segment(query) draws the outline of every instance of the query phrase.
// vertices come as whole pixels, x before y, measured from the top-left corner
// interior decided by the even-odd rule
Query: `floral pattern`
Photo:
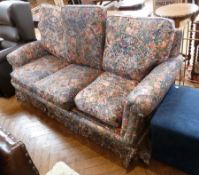
[[[122,125],[122,134],[128,143],[134,144],[133,143],[137,139],[133,138],[139,135],[139,134],[136,135],[137,130],[139,130],[140,123],[143,119],[149,116],[158,105],[161,101],[171,86],[175,81],[175,79],[181,68],[182,63],[183,59],[182,56],[178,56],[170,59],[167,61],[161,64],[152,70],[138,85],[129,95],[124,109]]]
[[[61,8],[60,7],[44,4],[42,6],[41,4],[40,15],[40,21],[38,25],[39,30],[41,34],[41,41],[43,45],[52,55],[63,58],[66,58],[67,53],[67,49],[65,44],[64,41],[64,30],[62,20],[61,12]]]
[[[33,87],[33,83],[46,77],[63,68],[69,64],[64,60],[57,58],[51,55],[47,55],[30,63],[25,65],[22,67],[15,69],[15,71],[11,73],[12,78],[12,82],[14,82],[19,84],[24,87],[33,89],[31,88]]]
[[[103,68],[107,71],[115,73],[126,78],[139,81],[154,67],[158,64],[168,59],[172,45],[174,37],[174,24],[169,20],[164,19],[160,18],[136,18],[124,17],[112,16],[107,19],[106,43],[105,52],[104,50]]]
[[[36,41],[29,43],[19,48],[8,55],[7,58],[8,61],[12,66],[14,68],[20,67],[30,62],[42,57],[46,55],[48,55],[48,53],[42,45],[40,41]]]
[[[106,11],[101,8],[102,7],[96,6],[75,6],[65,6],[62,10],[62,15],[64,19],[65,39],[67,47],[67,58],[69,63],[80,64],[86,65],[95,68],[101,68],[105,38]]]
[[[90,68],[85,66],[75,65],[70,65],[53,74],[35,83],[34,86],[37,92],[38,96],[40,96],[45,99],[50,101],[59,106],[65,109],[71,109],[71,107],[74,107],[74,98],[79,91],[81,90],[93,81],[100,73],[100,71],[95,69]]]
[[[106,72],[105,72],[90,85],[86,88],[81,91],[78,94],[75,98],[75,102],[78,109],[97,118],[105,123],[115,127],[119,127],[121,125],[122,119],[123,107],[125,99],[128,96],[129,92],[133,90],[137,83],[138,82],[127,80],[116,75]]]
[[[176,29],[175,32],[174,40],[173,43],[172,48],[170,53],[170,57],[175,57],[179,55],[180,53],[182,38],[182,31],[180,29]]]

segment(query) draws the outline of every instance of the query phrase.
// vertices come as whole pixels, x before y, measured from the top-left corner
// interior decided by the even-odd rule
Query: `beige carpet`
[[[71,168],[63,162],[57,162],[54,166],[46,175],[80,175],[76,172]]]

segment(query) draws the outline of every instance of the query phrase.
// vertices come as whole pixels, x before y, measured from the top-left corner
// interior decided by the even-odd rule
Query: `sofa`
[[[22,102],[29,103],[43,111],[47,115],[55,119],[77,134],[79,134],[108,149],[117,155],[122,160],[124,167],[128,167],[130,163],[140,159],[147,163],[150,159],[150,146],[148,142],[149,121],[152,113],[157,107],[171,86],[175,81],[176,76],[181,68],[182,58],[179,53],[182,34],[180,30],[175,29],[173,21],[161,18],[139,18],[112,16],[108,18],[106,11],[100,7],[92,5],[84,6],[65,6],[60,8],[44,4],[41,8],[40,22],[38,26],[41,33],[41,40],[25,45],[12,53],[8,55],[8,60],[14,70],[11,75],[12,79],[12,83],[16,90],[16,98]]]
[[[12,68],[10,64],[8,63],[6,58],[8,54],[15,50],[21,46],[25,43],[34,41],[35,40],[35,36],[33,23],[32,16],[29,3],[25,2],[15,1],[3,1],[1,2],[0,3],[0,38],[3,38],[0,42],[0,96],[7,97],[13,96],[15,92],[13,87],[11,84],[10,79],[11,81],[10,73],[12,72]]]

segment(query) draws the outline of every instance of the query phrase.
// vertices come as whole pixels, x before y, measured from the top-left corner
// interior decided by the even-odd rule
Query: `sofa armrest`
[[[122,128],[121,133],[127,143],[131,144],[136,144],[140,137],[150,118],[150,115],[159,104],[171,86],[175,81],[177,75],[181,69],[182,61],[183,60],[181,55],[177,56],[179,57],[174,57],[159,65],[152,70],[138,85],[128,96],[124,109],[123,115]]]
[[[7,56],[7,58],[8,62],[12,65],[13,69],[24,65],[32,61],[33,60],[37,59],[48,54],[49,53],[45,50],[40,41],[35,41],[24,45],[11,53]]]

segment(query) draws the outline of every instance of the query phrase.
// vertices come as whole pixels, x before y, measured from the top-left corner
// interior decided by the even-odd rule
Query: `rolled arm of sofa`
[[[128,96],[124,109],[123,115],[122,128],[121,133],[127,143],[131,144],[135,144],[139,139],[143,133],[144,128],[146,128],[146,124],[147,118],[149,122],[150,115],[159,104],[171,86],[175,82],[176,76],[179,72],[181,68],[182,62],[183,60],[181,55],[171,58],[167,61],[159,65],[152,70],[138,85]]]
[[[45,50],[40,41],[35,41],[24,45],[11,53],[7,56],[7,58],[8,62],[12,65],[13,69],[19,67],[20,67],[32,61],[33,60],[37,59],[48,54],[49,53]]]

